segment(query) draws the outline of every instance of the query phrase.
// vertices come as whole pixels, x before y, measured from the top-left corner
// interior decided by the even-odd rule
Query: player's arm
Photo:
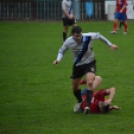
[[[113,51],[118,49],[118,46],[114,44],[113,44],[107,39],[102,35],[99,33],[94,33],[92,37],[94,38],[92,39],[99,39],[110,47],[111,50]]]
[[[116,109],[114,110],[120,110],[121,108],[115,105],[114,106],[110,106],[110,110]]]
[[[109,95],[108,99],[105,101],[109,104],[111,104],[111,103],[115,94],[115,88],[113,86],[112,88],[106,89],[106,94]]]
[[[53,61],[53,63],[54,65],[59,63],[62,59],[64,55],[64,53],[68,50],[69,46],[67,45],[67,41],[65,42],[64,43],[61,48],[60,48],[58,52],[57,59]]]
[[[126,7],[127,5],[127,1],[126,0],[122,1],[124,2],[124,4],[120,11],[120,13],[122,13]]]
[[[72,19],[74,17],[70,15],[66,10],[66,4],[63,0],[62,5],[62,10],[65,15],[70,19]]]
[[[122,13],[126,7],[128,5],[124,4],[120,11],[120,13]]]
[[[73,17],[73,16],[69,14],[66,10],[63,10],[64,14],[70,19],[74,18]]]

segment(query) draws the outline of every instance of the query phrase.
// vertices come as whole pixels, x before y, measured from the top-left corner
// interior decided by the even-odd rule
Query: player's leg
[[[71,75],[72,81],[72,85],[73,93],[77,100],[77,102],[74,107],[74,112],[78,112],[80,109],[80,107],[82,103],[81,89],[79,88],[81,79],[84,74],[83,66],[74,66],[76,65],[73,66],[72,77]]]
[[[110,32],[113,34],[116,34],[117,33],[118,21],[120,18],[120,13],[118,12],[116,12],[114,20],[113,29],[114,30]]]
[[[119,25],[119,29],[121,29],[121,28],[124,23],[121,19]]]
[[[122,19],[124,23],[123,22],[124,28],[124,34],[127,34],[128,30],[127,17],[125,13],[122,13],[121,15],[121,19]]]
[[[74,107],[74,112],[78,112],[80,109],[81,104],[82,102],[81,89],[79,88],[79,84],[81,80],[81,78],[74,78],[76,79],[72,79],[72,87],[75,98],[76,96],[77,102]]]
[[[83,112],[84,114],[88,114],[90,112],[90,108],[89,108],[93,94],[93,83],[95,78],[95,74],[91,72],[87,73],[86,75],[87,89],[88,89],[86,93],[86,95],[87,101],[86,99],[87,103],[86,101],[86,107],[85,107]]]
[[[65,41],[67,37],[68,27],[69,26],[64,26],[63,33],[63,41]]]
[[[65,41],[67,37],[68,27],[68,18],[64,18],[62,19],[63,21],[63,41]]]
[[[95,79],[96,65],[96,60],[94,60],[94,61],[86,65],[85,64],[85,69],[86,83],[87,86],[86,99],[87,97],[86,102],[86,107],[85,107],[83,112],[84,114],[88,114],[90,111],[90,105],[93,93],[94,89],[93,88],[93,84]]]
[[[119,22],[119,26],[118,26],[117,30],[120,30],[122,26],[123,24],[124,26],[124,21],[120,20]]]
[[[99,76],[95,76],[95,79],[93,83],[93,90],[96,90],[98,88],[102,81],[102,78]],[[82,79],[80,82],[80,84],[86,84],[86,79]]]
[[[93,82],[93,90],[96,90],[98,88],[102,81],[102,78],[99,76],[95,76],[95,78]]]
[[[117,33],[118,21],[118,19],[114,19],[113,31],[110,32],[113,34]]]
[[[128,30],[128,25],[126,19],[124,22],[124,34],[127,34]]]

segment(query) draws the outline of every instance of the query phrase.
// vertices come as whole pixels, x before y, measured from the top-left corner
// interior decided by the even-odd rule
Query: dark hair
[[[79,26],[74,26],[71,31],[71,34],[77,33],[81,33],[82,32],[82,28]]]
[[[100,108],[101,112],[106,113],[108,113],[110,108],[110,105],[105,105],[104,102],[100,102]]]

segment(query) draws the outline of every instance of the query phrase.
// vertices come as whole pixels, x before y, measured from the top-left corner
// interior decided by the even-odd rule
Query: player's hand
[[[104,102],[109,105],[110,105],[112,101],[112,100],[109,99]]]
[[[111,51],[112,50],[113,51],[118,49],[118,46],[113,44],[110,46]]]
[[[69,19],[73,19],[73,15],[69,15],[68,17]]]
[[[53,63],[54,65],[59,63],[60,61],[59,60],[55,60]]]
[[[115,105],[112,107],[117,110],[120,110],[121,108]]]

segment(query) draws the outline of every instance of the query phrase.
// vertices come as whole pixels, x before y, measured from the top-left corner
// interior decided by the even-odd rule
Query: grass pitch
[[[111,35],[110,32],[113,27],[113,22],[105,21],[103,22],[98,21],[94,22],[77,22],[83,28],[83,32],[99,32],[119,47],[119,51],[112,52],[105,44],[98,40],[94,42],[94,49],[97,61],[97,74],[103,77],[103,82],[99,88],[116,87],[116,94],[113,100],[113,104],[115,104],[122,108],[120,111],[113,111],[107,114],[97,114],[93,115],[73,114],[73,108],[76,101],[72,93],[70,76],[72,67],[72,58],[70,50],[66,53],[61,63],[55,66],[52,65],[52,61],[56,59],[58,50],[62,43],[62,22],[53,23],[37,22],[0,22],[0,96],[0,134],[86,134],[90,133],[101,134],[134,134],[134,105],[133,89],[134,87],[134,37],[133,22],[128,22],[129,26],[129,31],[127,35],[123,35],[123,28],[115,35]],[[80,87],[84,89],[84,86]],[[69,36],[70,28],[68,34]]]

